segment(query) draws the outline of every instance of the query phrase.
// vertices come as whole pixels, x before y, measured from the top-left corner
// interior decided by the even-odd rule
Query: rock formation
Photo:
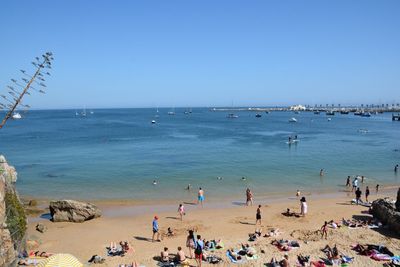
[[[23,239],[25,235],[26,227],[26,219],[23,207],[15,188],[15,183],[17,179],[17,173],[14,167],[9,166],[4,156],[0,156],[0,267],[13,266],[16,259],[17,253],[16,248],[23,246]]]
[[[380,220],[380,221],[398,234],[400,235],[400,212],[396,211],[396,207],[393,201],[387,198],[383,199],[380,199],[373,201],[372,206],[372,212],[374,217]]]
[[[396,204],[396,209],[399,213],[400,211],[400,187],[397,192],[397,200],[395,206]]]
[[[55,201],[50,202],[50,211],[52,218],[53,222],[82,222],[96,218],[101,216],[101,211],[94,205],[90,203],[79,202],[72,200],[61,200]]]

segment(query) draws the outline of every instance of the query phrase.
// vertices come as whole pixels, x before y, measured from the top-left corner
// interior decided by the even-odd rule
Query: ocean
[[[234,112],[239,118],[226,118],[228,112],[213,112],[206,108],[194,108],[190,114],[184,114],[185,108],[175,108],[176,115],[168,115],[169,109],[160,109],[156,118],[156,108],[148,109],[95,109],[85,117],[75,116],[75,110],[28,111],[21,120],[10,120],[0,132],[0,151],[18,171],[17,188],[22,195],[48,199],[67,198],[107,200],[114,199],[149,200],[174,199],[188,199],[195,195],[200,186],[206,191],[206,198],[216,199],[243,196],[246,187],[250,187],[257,196],[278,195],[299,190],[306,192],[343,191],[347,175],[365,175],[367,184],[373,187],[377,184],[398,185],[398,177],[393,171],[395,164],[400,164],[400,122],[391,122],[391,114],[374,115],[370,118],[337,114],[329,121],[325,114],[281,112],[262,113],[262,118],[255,118],[255,112],[247,111]],[[300,142],[290,145],[286,144],[290,135],[297,135]],[[294,116],[299,122],[291,124],[288,120]],[[183,190],[189,183],[194,191]],[[321,178],[319,172],[322,167],[326,174]],[[153,180],[157,180],[157,185],[153,185]],[[158,123],[152,124],[153,118]]]

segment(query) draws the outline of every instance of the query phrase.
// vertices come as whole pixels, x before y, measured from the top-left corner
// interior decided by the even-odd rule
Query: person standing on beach
[[[183,205],[184,204],[179,204],[178,211],[178,212],[180,216],[181,221],[183,221],[183,215],[185,215],[185,209]]]
[[[194,258],[193,251],[194,253],[195,245],[195,238],[194,231],[189,229],[188,234],[186,241],[186,246],[189,250],[189,256],[190,258]]]
[[[201,267],[202,263],[203,254],[204,244],[202,240],[200,235],[197,235],[197,239],[195,245],[195,252],[194,250],[195,255],[195,259],[198,267]]]
[[[358,186],[358,177],[355,177],[353,181],[352,192],[356,190]]]
[[[246,191],[246,205],[249,206],[249,203],[252,207],[253,203],[253,194],[249,188],[247,188]]]
[[[160,238],[159,227],[158,220],[158,216],[156,215],[153,220],[152,225],[153,234],[152,237],[152,242],[154,242],[154,239],[157,233],[157,241],[161,241]]]
[[[370,191],[368,186],[366,186],[365,196],[366,198],[366,202],[370,202],[368,200],[368,196],[370,195]]]
[[[321,228],[321,232],[322,234],[321,238],[323,238],[325,234],[325,240],[326,238],[327,240],[328,227],[328,223],[326,220],[324,224]]]
[[[379,184],[377,184],[376,187],[376,194],[378,194],[379,188]]]
[[[203,206],[204,196],[204,192],[200,186],[198,193],[198,204],[201,204],[202,208]]]
[[[320,172],[320,176],[324,176],[324,169],[321,169]]]
[[[361,183],[364,183],[364,179],[365,179],[363,175],[361,178]]]
[[[350,176],[348,176],[347,179],[346,183],[346,187],[350,187]]]
[[[356,199],[356,203],[358,206],[359,202],[361,202],[361,198],[362,192],[360,189],[361,188],[357,188],[356,192],[355,190]]]
[[[256,227],[259,223],[260,227],[262,223],[261,220],[261,205],[258,205],[257,211],[256,214]]]
[[[297,198],[300,197],[301,194],[300,190],[297,190],[296,192],[296,196]]]
[[[301,216],[305,216],[307,214],[308,210],[308,206],[306,200],[307,199],[303,196],[300,200],[301,204],[301,210],[300,214]]]

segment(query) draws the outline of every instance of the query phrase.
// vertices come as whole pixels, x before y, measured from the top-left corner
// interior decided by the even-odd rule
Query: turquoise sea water
[[[187,198],[192,195],[183,189],[190,183],[196,190],[200,185],[205,189],[207,198],[240,196],[248,185],[258,195],[269,195],[296,190],[309,191],[330,190],[341,191],[347,175],[366,175],[368,184],[398,184],[398,178],[393,171],[394,165],[400,162],[400,122],[391,122],[391,114],[381,114],[368,118],[336,114],[329,122],[325,114],[281,112],[263,113],[261,118],[256,118],[254,112],[236,112],[238,119],[228,119],[225,112],[211,112],[207,109],[197,108],[190,114],[184,114],[184,109],[176,109],[176,116],[167,115],[168,109],[160,109],[158,118],[154,118],[156,109],[108,109],[96,110],[85,118],[75,117],[75,110],[30,111],[23,120],[11,121],[0,132],[0,153],[5,155],[10,163],[16,167],[19,174],[18,187],[21,194],[44,198],[119,199],[142,199]],[[298,144],[289,146],[286,142],[290,134],[297,134],[300,140]],[[297,117],[298,123],[288,123],[290,117]],[[322,179],[318,171],[323,168],[327,171]],[[151,184],[154,179],[158,180],[158,186]],[[361,133],[358,129],[367,129],[368,133]],[[152,119],[156,120],[157,124],[151,124]],[[241,176],[246,176],[246,181],[242,181]],[[224,180],[217,180],[218,175]]]

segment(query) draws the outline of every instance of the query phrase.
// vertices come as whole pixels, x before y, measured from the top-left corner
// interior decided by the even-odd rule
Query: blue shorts
[[[198,200],[200,201],[204,201],[204,196],[198,196]]]

